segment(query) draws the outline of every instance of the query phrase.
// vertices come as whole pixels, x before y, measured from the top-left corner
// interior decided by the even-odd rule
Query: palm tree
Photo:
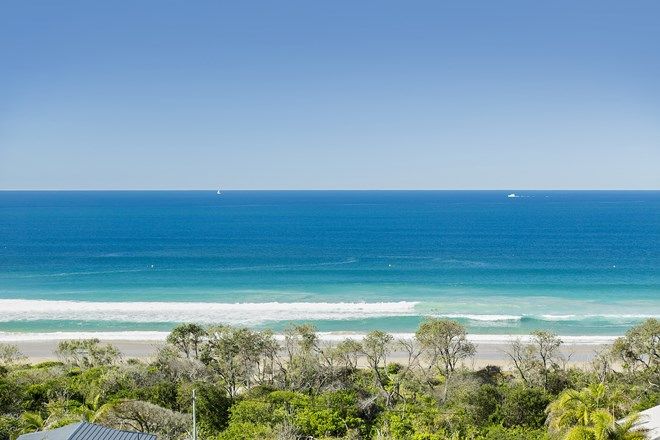
[[[80,416],[83,421],[90,422],[94,422],[98,418],[102,416],[112,404],[111,403],[101,404],[101,400],[102,396],[100,394],[96,394],[92,397],[87,399],[73,411]]]
[[[45,428],[45,422],[41,414],[34,412],[26,412],[21,415],[20,419],[21,423],[21,433],[27,433],[31,432],[40,431]]]
[[[548,407],[548,424],[550,431],[564,440],[641,440],[645,439],[645,432],[636,427],[637,416],[628,417],[621,423],[617,423],[613,414],[613,410],[618,400],[618,396],[608,394],[603,383],[593,384],[579,391],[573,390],[566,390],[553,402]]]
[[[84,419],[77,411],[77,407],[70,401],[62,399],[57,399],[47,403],[45,406],[47,416],[45,419],[42,414],[37,412],[26,412],[21,415],[21,433],[26,433],[54,429],[72,423],[78,422]]]
[[[607,440],[646,440],[648,429],[637,426],[639,419],[639,414],[633,414],[622,421],[621,423],[615,422],[608,434]]]

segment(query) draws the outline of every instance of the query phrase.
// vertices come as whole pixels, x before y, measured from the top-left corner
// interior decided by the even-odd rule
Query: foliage
[[[500,425],[491,425],[476,437],[474,440],[546,440],[549,438],[544,429],[531,429],[520,427],[510,428],[506,428]]]
[[[326,436],[342,436],[350,429],[362,428],[363,421],[359,417],[358,403],[355,394],[350,392],[341,391],[339,392],[328,392],[317,396],[300,399],[295,402],[296,409],[293,423],[301,434],[315,437]]]
[[[533,428],[538,428],[544,425],[545,419],[544,410],[550,402],[550,398],[542,388],[530,387],[515,385],[505,392],[501,409],[503,425],[509,427],[519,426]]]
[[[6,414],[15,415],[19,413],[21,408],[22,395],[23,389],[19,384],[6,378],[0,377],[0,414]]]
[[[56,354],[65,364],[77,366],[81,368],[86,368],[112,364],[120,358],[120,353],[117,348],[109,344],[101,344],[99,339],[88,339],[84,340],[79,340],[61,341],[57,347]]]
[[[220,433],[217,439],[220,440],[248,440],[269,439],[273,438],[273,429],[264,425],[257,425],[246,422],[231,424],[227,429]]]
[[[26,357],[19,349],[16,345],[0,343],[0,367],[4,367],[12,365],[17,363],[26,359]]]
[[[265,377],[271,370],[272,364],[271,360],[275,350],[275,342],[270,332],[257,332],[244,328],[237,328],[225,326],[208,329],[208,341],[203,348],[201,360],[207,365],[222,379],[222,383],[230,398],[235,398],[242,387],[249,389],[253,383],[257,383]]]
[[[423,322],[416,333],[416,338],[427,353],[428,363],[429,369],[435,368],[438,372],[444,376],[444,399],[447,399],[450,380],[460,361],[473,356],[476,352],[476,346],[467,340],[465,327],[455,321],[443,319],[438,319],[430,318]]]
[[[196,386],[197,392],[197,412],[200,423],[201,430],[211,432],[219,432],[226,428],[229,421],[229,416],[231,407],[231,401],[222,388],[211,384],[201,384]]]
[[[427,349],[429,354],[429,365],[438,369],[442,374],[446,376],[454,372],[457,367],[459,361],[474,355],[476,351],[475,345],[468,341],[466,337],[466,330],[462,325],[455,321],[443,319],[436,319],[430,318],[423,322],[416,333],[416,337],[419,341],[423,348]]]
[[[640,325],[634,327],[629,330],[624,337],[617,339],[613,345],[612,352],[613,356],[621,361],[626,368],[635,371],[642,370],[653,376],[655,387],[660,386],[657,376],[660,372],[660,320],[654,318],[650,318]]]
[[[531,335],[531,339],[530,343],[526,344],[519,338],[513,341],[505,352],[511,361],[516,372],[525,384],[543,386],[545,390],[549,390],[551,383],[551,373],[560,369],[565,360],[560,352],[560,348],[563,342],[558,336],[553,333],[545,331],[534,331]]]
[[[202,344],[204,339],[207,335],[206,330],[198,324],[190,323],[177,325],[170,333],[167,338],[167,342],[183,352],[187,358],[193,357],[198,359],[199,355],[199,349]]]
[[[99,419],[98,421],[110,427],[118,429],[125,429],[156,434],[162,439],[166,440],[183,439],[191,424],[191,418],[189,414],[185,414],[169,410],[147,402],[131,400],[115,402]]]
[[[61,361],[30,365],[22,364],[11,348],[0,373],[0,440],[15,439],[20,433],[53,428],[84,419],[116,428],[152,432],[164,440],[188,439],[191,428],[192,390],[196,390],[199,440],[267,439],[278,440],[326,439],[423,440],[480,440],[617,439],[638,440],[634,415],[617,424],[624,417],[660,403],[660,390],[657,385],[657,320],[650,320],[631,330],[608,351],[601,352],[591,369],[566,369],[559,338],[550,332],[535,332],[524,342],[515,340],[508,351],[511,372],[492,365],[473,372],[460,365],[475,352],[462,325],[452,321],[433,319],[423,322],[414,338],[400,342],[387,332],[373,331],[361,341],[349,339],[335,345],[322,343],[312,325],[290,326],[279,343],[271,332],[225,326],[208,328],[191,325],[179,325],[151,361],[122,362],[117,350],[96,340],[61,342],[58,352]]]
[[[349,370],[356,370],[358,367],[358,362],[359,356],[362,350],[362,345],[354,339],[348,338],[339,342],[332,350],[331,355],[340,365],[342,367]]]
[[[6,415],[0,415],[0,440],[9,440],[16,437],[20,433],[21,429],[21,424],[19,418],[14,416]]]
[[[622,423],[617,423],[615,415],[618,401],[615,395],[611,394],[604,384],[599,383],[590,385],[583,389],[578,391],[571,389],[565,390],[548,408],[548,424],[551,432],[559,435],[566,440],[578,439],[595,440],[642,440],[646,438],[643,432],[634,427],[637,418],[634,414]]]

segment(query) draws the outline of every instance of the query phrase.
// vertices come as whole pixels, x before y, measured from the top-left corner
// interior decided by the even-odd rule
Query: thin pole
[[[196,391],[194,388],[192,391],[192,413],[193,425],[192,434],[193,440],[197,440],[196,419]]]

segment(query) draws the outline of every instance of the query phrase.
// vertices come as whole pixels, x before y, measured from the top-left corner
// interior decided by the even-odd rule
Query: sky
[[[660,189],[660,1],[440,1],[287,1],[192,1],[156,0],[71,1],[3,0],[0,15],[0,189],[443,189]]]

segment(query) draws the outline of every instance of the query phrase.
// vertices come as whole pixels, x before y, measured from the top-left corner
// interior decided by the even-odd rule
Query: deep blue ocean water
[[[0,332],[167,330],[180,321],[242,324],[279,330],[292,321],[313,321],[320,330],[361,332],[378,327],[394,332],[413,332],[423,316],[448,316],[464,322],[472,333],[517,334],[543,327],[565,335],[618,335],[647,316],[660,316],[660,191],[574,191],[522,191],[510,199],[505,191],[228,191],[219,196],[213,191],[126,192],[0,192]]]

